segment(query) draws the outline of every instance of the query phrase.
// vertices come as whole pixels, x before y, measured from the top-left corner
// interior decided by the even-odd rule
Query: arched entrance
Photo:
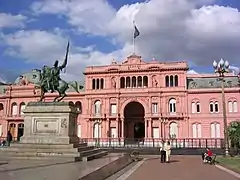
[[[20,141],[20,139],[23,135],[24,131],[24,125],[25,124],[21,123],[19,124],[18,125],[18,130],[17,137],[17,141]]]
[[[128,103],[124,109],[124,136],[125,138],[136,139],[141,139],[145,137],[145,125],[144,121],[145,111],[143,106],[141,103],[137,102],[133,101],[135,102],[130,102],[129,105]]]

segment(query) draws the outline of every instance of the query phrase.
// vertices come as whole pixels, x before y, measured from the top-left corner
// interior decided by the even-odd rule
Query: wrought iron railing
[[[106,148],[152,148],[156,147],[156,148],[160,147],[162,143],[162,139],[158,138],[145,138],[141,139],[123,138],[81,138],[80,141],[92,146]],[[185,138],[183,139],[167,139],[164,141],[169,141],[173,149],[174,148],[223,148],[224,146],[224,140],[222,139],[208,138],[204,139],[190,138]]]

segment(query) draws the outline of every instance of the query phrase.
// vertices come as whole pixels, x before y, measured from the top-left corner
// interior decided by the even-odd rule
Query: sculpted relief
[[[158,83],[157,76],[155,75],[153,76],[152,77],[152,87],[158,87]]]
[[[112,88],[114,88],[115,90],[116,86],[116,78],[114,77],[113,76],[111,80]]]

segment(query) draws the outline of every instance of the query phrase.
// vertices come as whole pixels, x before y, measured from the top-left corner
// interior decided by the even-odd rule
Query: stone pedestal
[[[74,144],[79,142],[79,138],[77,136],[77,109],[72,105],[68,102],[29,102],[24,111],[24,134],[22,138],[21,136],[20,143],[45,144]]]

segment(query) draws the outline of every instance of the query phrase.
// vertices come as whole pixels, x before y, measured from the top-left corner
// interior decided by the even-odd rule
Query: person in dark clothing
[[[7,134],[7,143],[9,147],[10,145],[10,144],[12,141],[12,135],[10,131],[8,131]]]
[[[166,161],[166,145],[165,140],[164,142],[163,140],[160,148],[161,158],[161,163],[165,163]]]

